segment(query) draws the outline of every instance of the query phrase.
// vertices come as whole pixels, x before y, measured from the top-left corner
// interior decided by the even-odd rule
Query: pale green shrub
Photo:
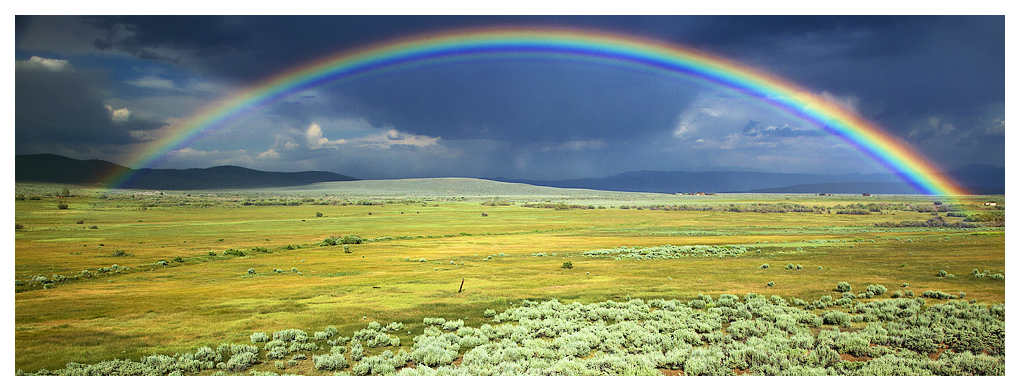
[[[262,343],[270,341],[269,337],[266,333],[262,332],[257,332],[252,334],[251,333],[250,339],[252,343]]]
[[[233,372],[239,372],[258,363],[258,357],[254,354],[250,352],[243,352],[233,355],[226,363],[226,370]]]
[[[364,356],[364,349],[360,342],[355,341],[351,347],[351,353],[350,353],[352,361],[360,361]]]

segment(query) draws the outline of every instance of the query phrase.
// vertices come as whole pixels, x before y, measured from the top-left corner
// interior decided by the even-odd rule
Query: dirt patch
[[[659,369],[663,376],[683,376],[683,374],[682,370],[678,369]]]
[[[866,356],[858,357],[848,354],[844,353],[839,355],[842,361],[854,362],[863,361],[868,361],[872,359],[871,357]]]

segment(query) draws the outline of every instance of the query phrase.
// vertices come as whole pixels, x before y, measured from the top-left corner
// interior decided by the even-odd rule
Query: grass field
[[[460,319],[473,328],[486,322],[485,310],[502,311],[520,306],[523,300],[592,303],[635,298],[692,300],[700,294],[743,296],[750,292],[811,301],[834,293],[838,281],[850,282],[856,292],[875,284],[894,290],[964,292],[966,299],[989,304],[1005,302],[1005,281],[972,276],[972,270],[1005,275],[1005,229],[1002,225],[973,228],[876,227],[875,223],[929,220],[933,214],[908,209],[933,205],[933,198],[920,196],[860,196],[748,195],[680,196],[554,189],[463,179],[443,180],[365,181],[252,191],[146,192],[71,188],[74,197],[56,198],[59,187],[18,183],[16,193],[28,198],[15,201],[15,370],[62,369],[67,362],[87,363],[190,351],[223,343],[247,343],[252,333],[287,329],[320,330],[334,324],[347,337],[371,323],[403,322],[408,336],[424,332],[423,317]],[[628,247],[652,247],[666,245],[744,246],[747,252],[733,256],[693,256],[674,259],[639,259],[583,255],[587,251]],[[974,196],[941,200],[956,213],[936,213],[947,223],[962,222],[966,216],[1004,216],[1004,196]],[[826,212],[759,213],[716,210],[671,211],[648,208],[654,205],[691,205],[716,208],[759,204],[813,206]],[[317,371],[306,361],[283,372],[266,359],[255,370],[314,375]],[[365,240],[359,244],[322,246],[323,239],[353,234]],[[882,211],[868,214],[838,214],[839,209],[858,204],[873,204]],[[585,208],[526,207],[562,204]]]

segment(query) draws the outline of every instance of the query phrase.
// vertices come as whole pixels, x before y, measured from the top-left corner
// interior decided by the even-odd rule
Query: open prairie
[[[387,335],[405,339],[397,346],[368,344],[364,356],[389,357],[412,349],[412,336],[431,335],[427,318],[463,321],[462,330],[519,319],[507,314],[553,299],[565,304],[670,300],[685,304],[733,294],[749,302],[748,293],[804,300],[803,311],[821,316],[835,308],[855,316],[854,307],[894,297],[914,298],[933,290],[923,307],[954,301],[992,306],[1005,302],[1004,196],[966,196],[937,199],[923,196],[799,195],[724,194],[691,196],[556,189],[469,179],[331,182],[306,187],[249,191],[153,192],[70,188],[71,197],[57,197],[60,187],[18,183],[15,205],[15,371],[61,370],[69,362],[90,364],[117,359],[140,360],[154,354],[173,355],[222,344],[256,344],[254,333],[294,329],[312,331],[335,329],[331,334],[358,340],[358,333],[396,322]],[[276,361],[258,350],[252,368],[259,372],[322,374],[310,357],[349,342],[328,340],[330,346],[293,349]],[[832,306],[839,282],[848,282],[859,296]],[[868,317],[837,323],[845,333],[866,329]],[[471,344],[460,342],[454,360],[464,359]],[[933,221],[937,214],[943,226],[892,226]],[[686,367],[664,365],[661,370],[695,371],[691,363]],[[808,325],[814,337],[833,326]],[[360,371],[352,366],[336,366],[339,371]],[[426,361],[407,359],[424,367]]]

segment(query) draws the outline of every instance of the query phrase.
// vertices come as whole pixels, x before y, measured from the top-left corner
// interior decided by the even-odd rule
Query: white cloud
[[[717,119],[721,117],[720,110],[716,108],[704,107],[695,108],[691,107],[682,112],[678,117],[676,126],[673,131],[674,138],[683,139],[698,132],[702,127],[701,125],[711,119]],[[701,102],[704,103],[718,103],[716,102]]]
[[[313,123],[303,133],[307,148],[313,150],[324,148],[336,149],[341,145],[348,145],[356,147],[364,147],[376,149],[387,149],[397,145],[410,146],[420,148],[436,146],[441,138],[413,134],[392,129],[356,138],[331,140],[323,135],[323,131],[320,125]],[[294,146],[289,141],[284,146]]]
[[[180,149],[169,152],[168,166],[190,167],[204,167],[226,165],[237,165],[252,168],[257,160],[253,157],[254,153],[241,149],[230,151],[208,150],[197,150],[190,147]]]
[[[121,123],[126,121],[130,118],[131,114],[130,110],[126,108],[116,109],[109,105],[105,105],[105,107],[110,113],[111,120],[116,123]]]
[[[205,156],[210,153],[207,151],[196,150],[189,147],[186,147],[178,150],[170,151],[169,154],[178,157],[188,157]],[[213,152],[218,152],[217,150]]]
[[[37,56],[33,56],[28,60],[16,61],[16,64],[19,65],[39,69],[43,69],[54,72],[58,72],[68,70],[73,70],[70,66],[68,60],[50,59]]]
[[[258,157],[260,159],[276,159],[280,157],[280,154],[272,148],[271,148],[266,151],[259,154]]]
[[[124,82],[138,87],[156,89],[175,89],[175,85],[172,80],[150,75],[136,80],[126,81]]]
[[[146,131],[129,131],[129,135],[134,139],[140,141],[150,141],[155,140],[150,133]]]
[[[823,91],[820,95],[820,97],[843,108],[848,111],[855,114],[860,114],[858,107],[860,99],[854,95],[840,96],[830,93],[827,91]]]
[[[909,133],[908,138],[916,141],[922,141],[931,138],[938,138],[951,135],[956,129],[955,125],[950,123],[940,116],[931,116],[925,120],[922,121]]]
[[[541,151],[570,150],[598,150],[606,148],[606,144],[603,140],[595,139],[593,140],[575,140],[543,147]]]
[[[997,118],[987,123],[984,129],[984,134],[989,135],[1004,135],[1005,131],[1005,123],[1004,119]]]
[[[357,142],[361,142],[369,144],[381,142],[388,145],[406,145],[418,147],[423,147],[436,145],[440,138],[438,137],[430,137],[422,135],[417,135],[400,131],[395,129],[391,129],[381,134],[385,136],[380,138],[380,135],[370,136],[354,140]]]
[[[700,108],[698,111],[699,113],[706,114],[712,117],[720,117],[720,115],[717,111],[710,108]]]
[[[323,137],[323,133],[321,127],[313,122],[305,132],[305,136],[308,148],[314,150],[326,147],[334,147],[338,145],[347,143],[347,140],[342,139],[331,141],[327,138]]]

